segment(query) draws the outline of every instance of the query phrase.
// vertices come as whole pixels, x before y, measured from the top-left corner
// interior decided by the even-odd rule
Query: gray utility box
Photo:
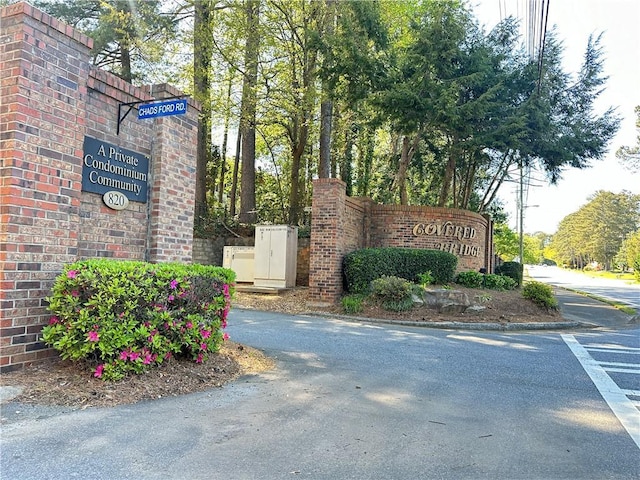
[[[236,274],[236,282],[243,283],[254,283],[254,246],[223,246],[223,267],[233,270]]]
[[[258,225],[255,230],[254,271],[254,285],[261,287],[291,288],[295,286],[296,282],[298,228],[294,226],[282,225]]]

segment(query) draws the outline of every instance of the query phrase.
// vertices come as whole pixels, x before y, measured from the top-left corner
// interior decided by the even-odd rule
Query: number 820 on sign
[[[125,194],[121,192],[117,191],[109,191],[103,194],[103,201],[106,206],[114,210],[124,210],[129,205],[129,201]]]

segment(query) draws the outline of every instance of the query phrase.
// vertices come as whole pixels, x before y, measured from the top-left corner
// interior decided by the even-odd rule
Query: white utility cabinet
[[[254,283],[254,246],[223,246],[223,267],[233,270],[236,274],[236,282],[245,283]]]
[[[294,287],[296,282],[298,229],[294,226],[282,225],[258,225],[255,230],[254,271],[254,286],[267,287],[289,288]]]

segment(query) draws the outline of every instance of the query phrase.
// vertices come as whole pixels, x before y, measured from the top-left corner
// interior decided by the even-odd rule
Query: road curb
[[[583,328],[597,328],[600,326],[593,323],[581,321],[541,322],[506,323],[494,322],[421,322],[402,320],[380,319],[334,314],[328,315],[322,312],[311,312],[304,315],[311,315],[324,318],[331,317],[354,322],[384,324],[425,328],[443,329],[501,331],[551,330],[557,330]]]

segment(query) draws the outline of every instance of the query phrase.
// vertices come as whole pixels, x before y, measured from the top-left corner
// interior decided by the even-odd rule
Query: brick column
[[[310,260],[309,285],[311,299],[333,303],[339,299],[343,291],[342,272],[342,265],[344,230],[343,214],[345,202],[346,185],[343,181],[333,178],[316,179],[313,183]]]
[[[83,141],[85,125],[86,80],[90,66],[91,39],[54,18],[41,12],[25,3],[16,3],[0,9],[0,140],[0,268],[0,371],[9,371],[54,355],[39,339],[39,332],[48,319],[45,297],[63,265],[76,259],[78,238],[76,229],[79,219]]]
[[[149,256],[148,260],[152,262],[174,261],[179,262],[192,262],[193,227],[195,198],[197,143],[197,121],[199,114],[199,104],[190,100],[188,114],[155,119],[155,139],[152,146],[153,163],[151,169],[150,215]],[[153,95],[159,99],[181,94],[178,90],[168,85],[153,85]]]
[[[494,273],[495,269],[494,245],[493,240],[493,221],[490,215],[484,214],[483,216],[487,222],[485,241],[484,261],[485,263],[484,267],[488,273]]]

